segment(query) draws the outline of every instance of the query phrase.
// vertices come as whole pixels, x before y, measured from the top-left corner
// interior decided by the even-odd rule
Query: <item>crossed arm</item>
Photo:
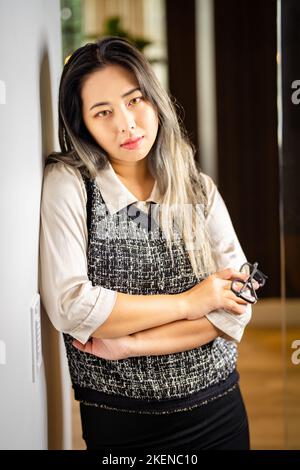
[[[190,350],[201,346],[211,341],[222,334],[206,317],[196,320],[181,320],[145,330],[126,336],[118,338],[106,339],[102,339],[92,338],[89,342],[84,345],[75,340],[73,345],[82,351],[93,354],[108,360],[117,360],[135,356],[158,355],[170,354]]]
[[[206,318],[204,317],[200,319],[191,321],[189,320],[182,320],[167,324],[154,328],[140,332],[134,334],[135,340],[133,344],[133,352],[137,355],[158,355],[167,354],[190,350],[205,344],[211,341],[222,333]]]

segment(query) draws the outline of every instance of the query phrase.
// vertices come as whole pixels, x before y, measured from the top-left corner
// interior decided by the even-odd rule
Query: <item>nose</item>
[[[116,122],[117,128],[119,132],[124,133],[132,131],[136,126],[134,116],[132,112],[126,108],[122,109],[120,109],[117,115]]]

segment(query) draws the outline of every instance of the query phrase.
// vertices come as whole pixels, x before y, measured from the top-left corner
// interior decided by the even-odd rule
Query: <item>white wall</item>
[[[63,393],[67,391],[68,384],[60,383],[64,364],[60,362],[59,344],[58,337],[45,320],[43,326],[43,335],[47,337],[47,345],[43,344],[44,359],[35,383],[32,379],[32,343],[30,306],[34,296],[38,291],[38,256],[39,212],[42,178],[43,158],[56,144],[57,93],[61,66],[60,0],[0,0],[0,133],[1,189],[0,207],[1,215],[0,248],[1,257],[0,272],[1,297],[0,302],[0,444],[0,449],[44,449],[48,447],[47,416],[47,407],[56,400],[60,416],[64,413]],[[50,438],[56,447],[68,446],[68,429],[62,429],[62,425],[57,419],[56,432],[60,439]],[[58,358],[52,365],[53,370],[46,374],[45,364],[50,363],[53,356]],[[53,398],[55,391],[60,393]],[[49,433],[53,433],[53,424]]]

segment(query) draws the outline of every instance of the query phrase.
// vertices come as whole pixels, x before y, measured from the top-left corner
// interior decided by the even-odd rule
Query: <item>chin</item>
[[[138,161],[142,160],[147,157],[149,152],[148,153],[142,152],[144,153],[140,153],[132,151],[128,151],[128,153],[125,157],[124,153],[122,156],[117,157],[118,160],[123,161]]]

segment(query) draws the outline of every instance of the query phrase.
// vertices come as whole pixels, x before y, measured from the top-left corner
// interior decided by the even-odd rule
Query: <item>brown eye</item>
[[[140,97],[136,97],[131,100],[130,99],[129,105],[132,104],[136,104],[140,102],[143,98],[141,95]]]
[[[102,111],[96,114],[96,117],[107,117],[110,113],[110,111],[109,110],[106,110]]]

